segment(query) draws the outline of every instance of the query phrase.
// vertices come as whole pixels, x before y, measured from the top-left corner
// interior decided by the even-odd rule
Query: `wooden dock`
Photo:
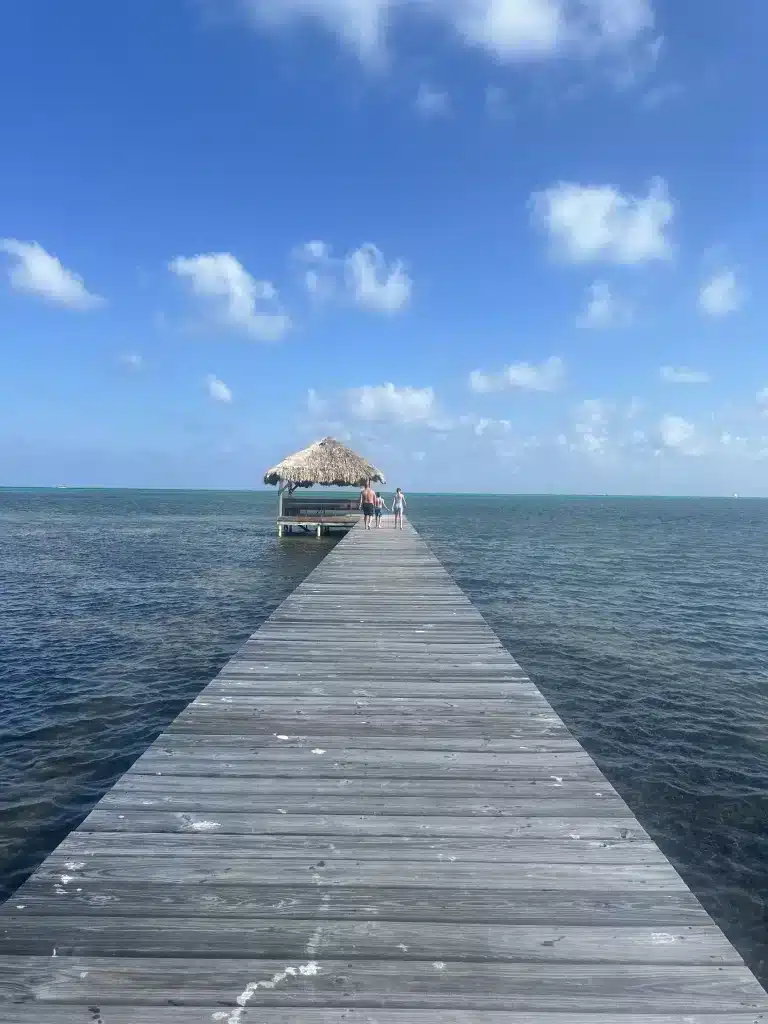
[[[732,947],[591,760],[417,534],[408,525],[404,531],[351,531],[0,911],[0,1021],[4,1024],[753,1024],[768,1020],[768,997]]]

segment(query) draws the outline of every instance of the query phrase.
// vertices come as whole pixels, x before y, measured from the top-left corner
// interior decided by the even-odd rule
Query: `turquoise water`
[[[457,496],[410,496],[409,511],[416,526],[620,791],[757,973],[768,981],[768,621],[768,501]],[[241,643],[318,562],[334,541],[312,537],[276,538],[274,493],[0,490],[0,882],[6,894],[13,890],[212,676]]]

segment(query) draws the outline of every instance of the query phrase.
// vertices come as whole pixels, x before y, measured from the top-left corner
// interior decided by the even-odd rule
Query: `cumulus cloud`
[[[608,52],[623,52],[649,33],[655,24],[652,0],[427,0],[296,0],[236,0],[242,10],[260,27],[274,28],[305,20],[321,25],[366,63],[381,65],[385,58],[389,32],[394,15],[415,13],[428,20],[440,22],[467,46],[484,50],[497,60],[508,62],[534,58],[551,58],[563,55],[593,56]]]
[[[188,283],[194,294],[211,305],[216,319],[222,324],[238,331],[255,340],[269,342],[280,341],[291,327],[290,318],[279,309],[277,291],[271,282],[256,280],[231,253],[218,252],[174,259],[169,265],[171,272]]]
[[[758,404],[764,405],[768,406],[768,386],[763,388],[757,393],[756,398]]]
[[[609,443],[609,420],[614,411],[613,405],[600,399],[589,399],[584,401],[577,407],[574,428],[577,440],[573,447],[592,455],[604,455]]]
[[[582,328],[601,329],[620,325],[626,323],[630,316],[629,307],[615,295],[607,282],[598,280],[590,285],[587,291],[585,308],[577,319],[577,325]]]
[[[715,274],[703,284],[700,290],[698,299],[699,309],[706,315],[713,317],[721,317],[737,311],[744,302],[744,293],[737,280],[735,272],[729,269],[724,269]]]
[[[595,54],[600,51],[622,49],[653,27],[653,11],[650,0],[627,0],[617,3],[612,0],[581,0],[577,4],[566,0],[463,0],[443,5],[451,12],[454,26],[468,43],[482,46],[496,57],[505,60],[535,57],[550,57],[567,53]]]
[[[305,285],[310,294],[316,297],[328,297],[335,293],[341,294],[359,307],[384,314],[392,314],[402,311],[410,301],[413,283],[402,261],[396,260],[388,263],[379,249],[371,243],[367,243],[342,258],[333,257],[331,246],[321,241],[313,241],[300,246],[296,251],[297,258],[311,265],[304,275]]]
[[[355,300],[360,306],[385,313],[393,313],[402,310],[409,302],[412,289],[412,282],[400,260],[387,265],[381,253],[375,246],[369,244],[363,246],[348,257],[346,263],[346,276],[349,288]]]
[[[386,48],[386,37],[392,10],[397,0],[235,0],[243,12],[257,25],[268,28],[282,28],[301,20],[312,21],[336,36],[343,45],[353,50],[360,59],[367,63],[380,63]]]
[[[405,424],[425,423],[431,419],[437,410],[436,396],[432,387],[419,388],[410,386],[398,387],[391,383],[380,385],[362,387],[351,389],[347,392],[347,407],[350,414],[357,419],[372,422],[389,422]]]
[[[469,378],[470,389],[478,394],[512,389],[518,389],[542,392],[550,392],[558,390],[565,384],[565,365],[561,357],[551,357],[540,364],[520,363],[510,364],[499,372],[491,373],[481,370],[473,370]]]
[[[683,367],[662,366],[660,370],[660,375],[662,380],[668,383],[693,384],[704,384],[709,383],[711,379],[709,374],[703,371],[699,371]]]
[[[491,434],[506,434],[510,432],[512,427],[511,421],[504,419],[495,419],[484,417],[464,417],[463,419],[472,427],[476,436],[480,437]]]
[[[666,414],[662,417],[658,426],[659,437],[662,445],[665,449],[684,455],[694,456],[702,454],[703,447],[694,425],[682,417],[677,415]]]
[[[206,378],[206,386],[210,397],[215,401],[228,404],[232,402],[232,393],[229,387],[223,381],[219,379],[213,374],[209,374]]]
[[[426,83],[422,83],[418,90],[415,102],[416,111],[426,118],[434,118],[445,117],[450,114],[450,100],[447,92],[436,89]]]
[[[144,363],[143,357],[137,353],[125,353],[118,358],[120,362],[127,367],[133,370],[139,370],[143,367]]]
[[[103,298],[88,291],[82,278],[73,271],[66,268],[57,257],[49,253],[39,243],[7,238],[0,240],[0,251],[5,253],[12,259],[8,275],[11,287],[17,291],[37,296],[47,301],[76,310],[89,310],[105,303]]]
[[[322,261],[328,259],[331,254],[330,247],[324,242],[320,240],[312,240],[297,247],[295,254],[297,258],[312,261]]]
[[[629,265],[669,259],[674,251],[668,234],[675,210],[665,182],[657,178],[652,181],[646,195],[623,194],[613,185],[584,185],[562,182],[532,195],[531,204],[534,222],[548,234],[554,255],[573,263],[600,262]]]

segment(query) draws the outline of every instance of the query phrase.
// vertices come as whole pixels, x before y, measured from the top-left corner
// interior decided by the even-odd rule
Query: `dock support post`
[[[322,526],[318,523],[317,530],[317,536],[319,539],[322,535]]]
[[[282,523],[278,523],[277,531],[278,533],[278,537],[282,537],[283,535],[283,525]]]

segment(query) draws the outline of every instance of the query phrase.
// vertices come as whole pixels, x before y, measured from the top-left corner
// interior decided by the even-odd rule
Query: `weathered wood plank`
[[[614,1012],[594,1014],[568,1013],[535,1013],[499,1011],[453,1010],[380,1010],[340,1008],[317,1009],[302,1006],[299,1018],[294,1008],[286,1010],[272,1007],[269,1012],[269,1024],[357,1024],[764,1024],[768,1017],[759,1013],[697,1013],[653,1015]],[[40,1003],[9,1006],[3,1024],[210,1024],[217,1021],[228,1024],[238,1011],[222,1013],[220,1006],[176,1007],[172,1006],[132,1007],[108,1006],[108,1021],[101,1016],[100,1007],[46,1005],[44,1023],[41,1018]],[[264,1024],[263,1012],[245,1007],[235,1024]]]
[[[81,1003],[104,1008],[113,1005],[218,1005],[222,1007],[283,1007],[301,1011],[305,1006],[543,1011],[613,1012],[666,1013],[677,1011],[710,1012],[768,1008],[754,977],[744,967],[734,966],[467,963],[451,961],[316,961],[309,957],[294,961],[197,959],[70,957],[9,957],[0,959],[0,997],[15,1001],[36,999],[41,1003]]]
[[[22,911],[7,916],[0,927],[0,955],[46,956],[56,949],[57,957],[80,956],[253,959],[323,959],[404,960],[435,960],[530,963],[741,965],[741,959],[716,926],[709,924],[664,931],[641,928],[463,924],[461,928],[438,922],[335,921],[263,919],[257,920],[233,919],[222,929],[221,922],[208,917],[150,918],[126,921],[123,917],[69,918],[26,914]]]
[[[450,799],[479,800],[484,808],[491,812],[495,806],[517,806],[518,802],[533,800],[533,811],[511,810],[508,813],[535,814],[540,801],[568,799],[571,808],[573,798],[584,799],[594,796],[596,805],[617,806],[620,799],[607,780],[601,778],[598,790],[594,779],[564,782],[561,788],[550,779],[542,782],[524,779],[512,782],[496,782],[469,780],[402,780],[357,778],[331,779],[263,779],[254,787],[248,789],[235,779],[214,780],[203,777],[174,776],[166,774],[162,779],[152,776],[123,776],[105,798],[118,793],[165,794],[220,794],[224,796],[245,796],[249,799],[272,794],[320,797],[333,796],[373,798],[382,797],[391,800],[402,798],[420,800],[420,813],[424,813],[424,800],[429,798],[429,810],[433,807],[432,799]],[[629,812],[625,804],[620,802],[625,813]]]
[[[149,833],[95,832],[79,830],[72,833],[49,858],[49,864],[56,866],[58,861],[104,855],[128,857],[186,857],[193,856],[298,859],[305,863],[309,860],[396,860],[438,862],[528,864],[536,862],[635,865],[668,863],[654,843],[640,840],[593,840],[571,837],[563,839],[490,838],[480,844],[473,835],[463,839],[419,835],[415,837],[392,835],[317,836],[260,834],[253,835],[221,834],[219,822],[186,820],[178,830]]]
[[[433,920],[438,916],[443,923],[558,924],[564,925],[649,927],[662,930],[710,922],[695,896],[685,889],[662,892],[634,887],[623,890],[519,890],[455,887],[446,903],[444,889],[400,885],[364,887],[348,885],[330,890],[305,879],[303,885],[264,885],[252,880],[245,884],[221,883],[90,881],[67,887],[66,901],[59,900],[61,886],[56,878],[42,880],[35,874],[6,906],[9,913],[18,910],[47,915],[61,903],[62,912],[73,916],[170,917],[254,918],[417,921]]]
[[[308,746],[326,749],[342,746],[344,750],[362,749],[369,750],[392,750],[492,753],[523,753],[572,752],[579,749],[577,741],[555,727],[539,726],[529,731],[522,729],[511,730],[507,738],[501,739],[465,738],[425,736],[382,736],[377,734],[340,736],[317,735],[261,732],[256,728],[245,734],[242,720],[236,717],[222,716],[213,719],[179,720],[152,749],[171,749],[180,752],[190,749],[199,749],[201,742],[219,745],[221,736],[226,736],[229,746],[252,747],[256,741],[261,749]]]
[[[308,879],[318,885],[337,886],[343,885],[366,886],[405,884],[450,889],[456,887],[494,887],[502,889],[622,890],[635,885],[664,892],[685,889],[684,883],[668,862],[662,860],[649,864],[533,863],[518,861],[512,869],[507,864],[466,862],[445,860],[432,863],[414,860],[307,859],[306,864],[287,859],[283,862],[234,856],[216,857],[204,853],[189,855],[181,862],[155,857],[123,857],[106,854],[88,856],[84,868],[72,869],[55,853],[37,871],[37,877],[59,883],[71,877],[71,883],[64,882],[62,897],[84,880],[111,880],[172,882],[182,871],[185,882],[220,882],[276,884],[299,884]]]
[[[482,848],[492,841],[506,840],[518,844],[520,849],[531,842],[545,840],[551,850],[557,849],[555,843],[574,839],[614,843],[620,840],[640,841],[648,837],[635,820],[628,816],[585,819],[554,817],[529,818],[486,813],[479,809],[474,816],[451,815],[437,816],[420,816],[415,807],[412,815],[398,816],[387,814],[331,814],[291,812],[268,814],[226,814],[212,806],[210,814],[198,812],[137,809],[105,810],[102,802],[70,837],[82,834],[135,833],[214,833],[223,835],[328,836],[341,839],[381,837],[404,842],[418,838],[431,842],[466,840]],[[568,809],[566,805],[557,807],[564,814]]]
[[[102,800],[96,810],[149,807],[182,812],[247,812],[277,814],[311,814],[354,817],[360,819],[361,828],[367,826],[371,815],[404,817],[403,828],[410,830],[416,827],[406,819],[414,815],[424,818],[424,825],[429,829],[433,817],[464,816],[520,818],[557,818],[566,824],[542,822],[537,828],[549,829],[548,834],[558,834],[564,829],[577,832],[584,821],[602,818],[624,819],[614,823],[621,828],[638,827],[624,804],[601,791],[591,796],[580,793],[576,785],[574,799],[568,799],[571,789],[567,782],[557,785],[552,794],[506,801],[467,797],[433,798],[430,802],[430,815],[424,815],[424,800],[414,796],[352,796],[345,800],[343,793],[313,797],[309,789],[304,796],[297,790],[284,793],[271,789],[260,795],[262,784],[284,782],[308,784],[312,781],[310,775],[297,779],[259,779],[252,796],[245,787],[238,793],[224,793],[219,797],[201,786],[197,794],[194,786],[175,788],[165,795],[147,790],[123,790]],[[229,778],[135,774],[130,779],[200,783],[236,782],[237,776]],[[525,828],[531,823],[509,821],[508,830]],[[140,792],[147,794],[137,801],[134,795]],[[484,826],[472,825],[481,834]],[[318,784],[337,780],[319,779]],[[605,833],[595,834],[588,838],[602,837]]]

